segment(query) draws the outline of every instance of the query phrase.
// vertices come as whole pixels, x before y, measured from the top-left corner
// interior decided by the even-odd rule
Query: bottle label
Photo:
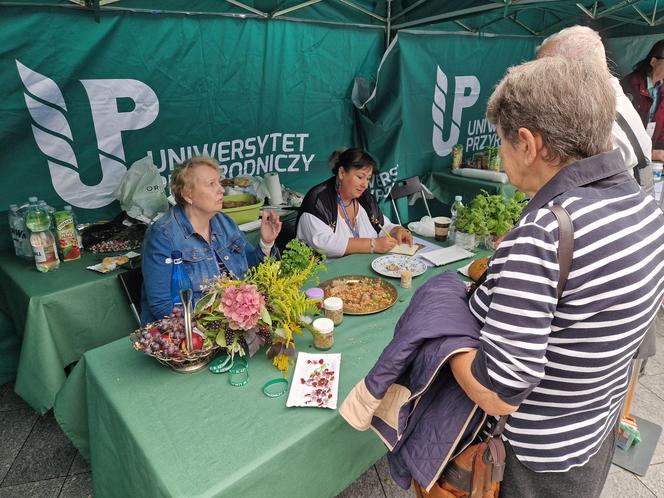
[[[34,256],[36,264],[37,263],[43,263],[47,261],[47,258],[45,248],[41,247],[32,246]]]
[[[55,246],[56,245],[36,246],[33,245],[33,252],[35,259],[35,263],[53,263],[58,261],[58,258]]]

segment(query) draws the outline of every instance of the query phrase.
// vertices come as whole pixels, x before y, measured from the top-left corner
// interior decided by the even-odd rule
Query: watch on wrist
[[[376,239],[374,238],[370,238],[370,252],[372,255],[375,251]]]

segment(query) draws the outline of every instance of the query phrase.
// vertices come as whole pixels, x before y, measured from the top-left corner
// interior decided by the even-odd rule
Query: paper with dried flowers
[[[287,407],[317,407],[335,409],[337,408],[339,377],[341,357],[341,353],[327,354],[314,354],[299,352],[287,402]]]

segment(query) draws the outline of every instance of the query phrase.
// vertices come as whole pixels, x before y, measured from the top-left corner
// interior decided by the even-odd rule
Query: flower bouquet
[[[232,356],[236,354],[253,356],[263,344],[270,345],[267,354],[277,368],[286,374],[293,361],[295,347],[294,334],[302,335],[303,328],[313,332],[309,325],[302,321],[302,317],[315,308],[316,301],[307,298],[301,289],[307,280],[326,268],[324,264],[324,256],[317,253],[300,241],[294,239],[286,247],[281,260],[268,258],[258,266],[249,270],[243,280],[232,280],[221,276],[207,289],[205,295],[197,302],[192,318],[197,323],[197,328]]]

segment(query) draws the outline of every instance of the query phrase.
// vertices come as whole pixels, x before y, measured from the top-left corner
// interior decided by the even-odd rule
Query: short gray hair
[[[537,50],[538,57],[547,56],[558,56],[571,59],[576,59],[588,63],[592,63],[604,68],[607,72],[607,77],[609,76],[605,49],[600,36],[598,32],[586,26],[576,25],[564,29],[550,36],[544,40]]]
[[[611,133],[616,111],[615,94],[608,79],[602,77],[602,68],[577,60],[558,57],[546,57],[509,68],[507,74],[496,87],[487,104],[487,119],[500,128],[503,138],[516,145],[520,141],[518,132],[521,127],[539,133],[548,152],[547,160],[564,163],[592,156],[612,149]]]

